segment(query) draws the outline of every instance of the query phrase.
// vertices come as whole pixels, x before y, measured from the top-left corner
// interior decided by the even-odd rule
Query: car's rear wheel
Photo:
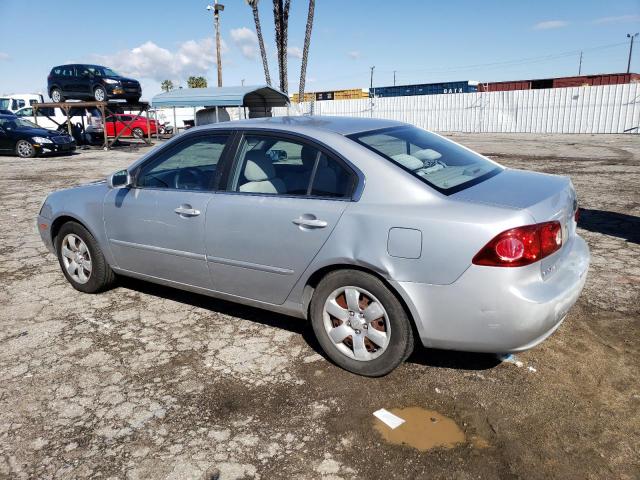
[[[31,158],[35,157],[36,153],[35,147],[27,140],[19,140],[16,145],[16,154],[21,158]]]
[[[372,275],[356,270],[339,270],[328,274],[320,281],[314,293],[310,307],[311,322],[318,341],[329,358],[343,368],[357,374],[374,377],[388,374],[411,354],[413,347],[413,333],[409,318],[400,302],[381,280]]]
[[[50,97],[54,103],[60,103],[65,101],[64,97],[61,90],[59,88],[55,88],[53,89],[52,89]]]
[[[137,138],[144,138],[145,135],[143,130],[139,127],[137,127],[132,130],[132,132],[133,136]]]
[[[107,94],[105,89],[101,86],[97,86],[94,90],[94,99],[99,102],[105,102],[107,98]]]
[[[106,261],[98,244],[92,235],[81,225],[75,222],[67,222],[60,229],[55,239],[57,256],[64,275],[74,288],[85,293],[97,293],[110,287],[115,282],[115,275]]]

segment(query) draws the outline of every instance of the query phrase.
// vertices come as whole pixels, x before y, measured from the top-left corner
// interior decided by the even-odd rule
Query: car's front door
[[[12,140],[2,125],[2,120],[0,120],[0,151],[5,152],[13,150],[15,144],[15,140]]]
[[[132,272],[179,283],[204,288],[212,288],[206,260],[204,234],[207,205],[213,197],[212,191],[218,163],[222,157],[229,135],[204,133],[191,135],[161,151],[142,165],[134,174],[134,187],[111,190],[105,198],[104,205],[105,226],[110,247],[119,268]]]
[[[282,304],[299,278],[330,235],[348,204],[355,182],[355,174],[338,160],[329,156],[318,147],[289,136],[255,133],[246,133],[240,142],[233,165],[223,182],[225,191],[218,191],[207,209],[206,228],[207,259],[209,263],[214,290],[267,303]]]

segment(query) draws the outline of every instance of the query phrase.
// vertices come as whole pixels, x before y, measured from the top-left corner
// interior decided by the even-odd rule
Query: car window
[[[227,141],[228,135],[217,135],[213,136],[198,136],[184,141],[175,147],[160,153],[158,157],[143,166],[137,176],[137,186],[142,187],[170,189],[207,190],[211,189],[217,168]]]
[[[319,158],[315,174],[311,191],[312,196],[339,198],[349,198],[352,194],[355,183],[355,176],[340,163],[335,159],[328,157],[322,153]]]
[[[416,127],[407,126],[350,135],[349,137],[373,151],[379,154],[443,193],[450,194],[482,181],[500,172],[502,168],[497,164],[449,140]]]
[[[260,135],[245,135],[239,148],[228,190],[237,192],[295,196],[317,196],[341,198],[350,196],[353,183],[353,175],[334,159],[328,157],[317,148],[300,141],[289,139],[280,139],[274,136]]]
[[[121,115],[118,117],[118,121],[125,122],[129,122],[131,121],[133,117],[131,116],[125,115]]]
[[[18,111],[14,114],[19,117],[32,116],[33,114],[33,109],[31,108],[24,108],[19,111]]]
[[[246,135],[243,139],[239,148],[234,171],[231,177],[231,191],[250,193],[293,195],[307,195],[313,172],[314,167],[319,151],[315,148],[296,141],[261,135]]]

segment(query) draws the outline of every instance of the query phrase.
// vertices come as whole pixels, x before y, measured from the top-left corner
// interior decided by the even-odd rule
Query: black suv
[[[110,99],[125,99],[129,103],[138,103],[141,95],[141,86],[137,80],[123,77],[107,67],[96,65],[73,64],[53,67],[48,77],[48,90],[50,98],[55,102],[63,102],[67,99],[106,101]]]

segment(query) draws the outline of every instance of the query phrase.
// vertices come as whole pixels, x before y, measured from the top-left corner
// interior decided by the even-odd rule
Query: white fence
[[[432,131],[481,133],[485,132],[520,133],[639,133],[640,121],[640,83],[631,84],[492,92],[451,94],[311,102],[274,109],[274,116],[308,114],[382,118],[403,121]]]

